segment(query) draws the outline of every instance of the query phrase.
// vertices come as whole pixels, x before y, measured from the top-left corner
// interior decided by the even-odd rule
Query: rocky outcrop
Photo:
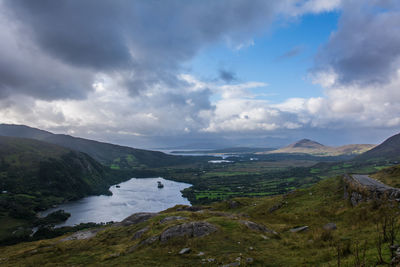
[[[191,222],[178,225],[170,227],[163,232],[160,237],[160,242],[165,242],[172,238],[177,237],[181,237],[185,236],[190,237],[199,237],[203,236],[208,235],[217,231],[218,230],[216,226],[207,222],[197,221],[199,222]]]
[[[104,229],[100,228],[102,229],[95,229],[79,231],[67,237],[60,240],[60,242],[70,241],[71,240],[82,240],[91,238],[96,236],[99,231],[104,230]]]
[[[160,224],[161,224],[173,221],[179,220],[183,220],[187,219],[186,217],[178,216],[168,216],[170,217],[166,217],[160,220]]]
[[[298,227],[290,229],[290,232],[295,233],[306,231],[310,228],[307,226],[300,226],[302,227]]]
[[[122,221],[120,222],[114,223],[114,226],[128,226],[144,222],[158,215],[158,213],[154,213],[140,212],[141,213],[136,213],[126,218]]]
[[[279,234],[275,231],[266,227],[263,225],[258,224],[251,221],[241,220],[239,222],[244,225],[248,227],[249,229],[257,231],[269,233],[274,235],[278,235]]]
[[[144,227],[146,228],[143,228],[139,230],[136,232],[135,233],[132,238],[132,240],[135,240],[141,238],[145,232],[147,232],[149,229],[149,227]]]
[[[354,207],[361,202],[367,202],[372,200],[377,201],[390,200],[400,202],[400,189],[391,187],[384,184],[371,178],[366,175],[352,175],[346,174],[343,176],[344,188],[344,199],[348,199]]]

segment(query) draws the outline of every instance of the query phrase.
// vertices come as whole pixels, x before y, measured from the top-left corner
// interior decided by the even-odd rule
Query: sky
[[[254,0],[164,0],[60,0],[0,0],[0,123],[24,124],[50,131],[141,148],[156,148],[179,147],[205,148],[239,146],[279,147],[307,137],[327,145],[339,145],[353,143],[379,143],[400,130],[400,0],[284,0],[276,1]]]

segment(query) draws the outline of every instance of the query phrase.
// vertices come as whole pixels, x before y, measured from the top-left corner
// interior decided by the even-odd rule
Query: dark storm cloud
[[[18,90],[36,97],[48,99],[83,97],[90,90],[94,75],[98,72],[122,76],[120,83],[136,95],[154,84],[178,88],[185,85],[175,77],[181,64],[191,59],[199,49],[208,44],[227,37],[234,42],[241,42],[250,37],[248,29],[255,29],[265,28],[280,4],[257,0],[249,2],[245,0],[195,1],[117,0],[113,1],[101,0],[72,0],[64,1],[42,0],[3,0],[3,5],[7,11],[3,15],[19,29],[13,33],[18,34],[18,43],[31,42],[28,53],[33,57],[32,61],[40,61],[42,70],[48,67],[41,58],[50,56],[55,66],[57,61],[64,68],[68,68],[71,73],[84,71],[92,73],[84,79],[78,75],[78,82],[70,77],[68,85],[62,73],[57,73],[53,69],[51,78],[47,79],[45,73],[41,74],[32,69],[37,65],[31,61],[23,62],[14,69],[6,70],[7,66],[0,61],[0,77],[13,77],[21,84],[16,85],[11,81],[4,80],[3,88]],[[35,81],[40,80],[39,86],[30,86],[31,77]],[[11,55],[19,53],[20,48],[14,46],[14,51],[10,51]],[[25,77],[19,77],[21,70],[25,65]]]
[[[356,83],[364,84],[377,83],[387,83],[400,66],[400,1],[381,0],[383,1],[347,1],[343,6],[343,13],[340,19],[337,32],[331,35],[329,42],[322,49],[317,58],[317,70],[334,70],[338,76],[338,81],[343,84]]]
[[[219,71],[219,78],[223,81],[227,83],[229,83],[237,80],[236,73],[232,71],[221,69]]]

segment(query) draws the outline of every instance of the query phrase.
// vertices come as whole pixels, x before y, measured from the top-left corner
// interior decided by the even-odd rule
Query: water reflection
[[[162,178],[151,178],[141,179],[133,178],[128,181],[122,183],[117,186],[112,186],[110,189],[114,195],[110,196],[91,196],[75,201],[60,205],[56,208],[50,209],[42,213],[42,217],[56,210],[61,209],[71,213],[71,217],[65,222],[57,226],[71,226],[85,222],[97,222],[120,221],[135,212],[158,212],[174,206],[180,204],[190,205],[189,201],[183,197],[180,191],[191,186],[190,184],[182,183],[166,180]],[[157,188],[157,181],[163,182],[164,188]]]

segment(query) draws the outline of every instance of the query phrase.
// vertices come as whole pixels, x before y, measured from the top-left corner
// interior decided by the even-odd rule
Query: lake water
[[[143,178],[141,179],[133,178],[125,182],[119,184],[119,188],[115,185],[109,188],[113,195],[111,196],[92,196],[60,205],[56,208],[49,209],[41,213],[41,216],[45,216],[50,213],[60,209],[62,209],[72,215],[67,221],[56,226],[72,226],[76,224],[90,222],[97,222],[95,223],[114,221],[120,221],[134,213],[139,212],[158,212],[174,206],[178,204],[190,205],[189,201],[183,197],[180,191],[191,186],[190,184],[176,182],[159,178]],[[165,188],[157,188],[157,181],[161,181]]]

